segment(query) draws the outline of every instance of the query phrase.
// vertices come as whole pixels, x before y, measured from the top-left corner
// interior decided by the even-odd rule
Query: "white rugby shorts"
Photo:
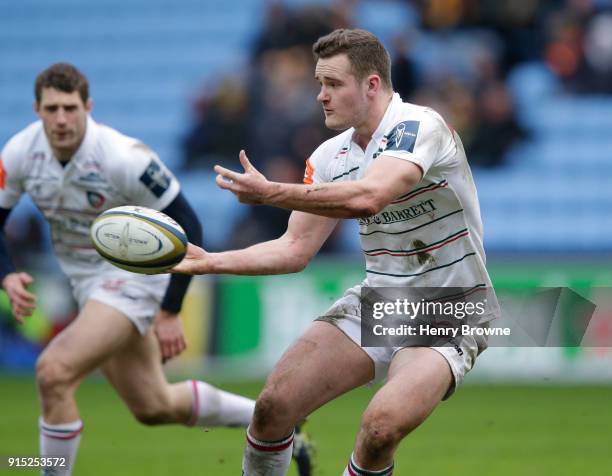
[[[462,382],[465,376],[474,365],[477,356],[487,348],[487,338],[483,336],[464,336],[458,345],[451,342],[443,346],[429,347],[441,354],[449,364],[453,377],[453,383],[444,397],[445,400],[450,397]],[[315,320],[332,323],[361,348],[361,284],[347,290],[343,296],[330,307],[326,313]],[[395,353],[405,347],[362,347],[374,362],[375,368],[375,382],[384,380],[387,376],[388,370]],[[488,326],[487,322],[483,326]]]
[[[71,280],[74,296],[81,310],[88,300],[96,300],[112,307],[124,314],[134,325],[142,335],[146,333],[155,318],[168,285],[170,277],[168,274],[152,275],[142,275],[118,271]]]

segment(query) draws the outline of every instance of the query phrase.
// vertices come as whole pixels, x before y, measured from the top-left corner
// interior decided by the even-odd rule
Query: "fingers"
[[[173,351],[173,353],[172,357],[174,357],[180,355],[186,348],[186,343],[182,335],[181,337],[177,339],[174,343],[172,351]]]
[[[240,178],[241,174],[225,168],[219,165],[215,165],[214,167],[214,171],[220,176],[225,179],[231,181],[238,181]]]
[[[231,181],[226,180],[222,175],[217,175],[216,180],[217,185],[222,189],[227,190],[234,191],[235,185],[235,183]]]
[[[172,313],[165,311],[161,311],[156,318],[154,330],[159,344],[162,362],[165,362],[180,354],[186,348],[186,344],[182,330],[182,327],[178,316],[170,317]]]
[[[201,247],[193,244],[192,243],[188,243],[188,249],[187,251],[190,256],[190,257],[194,257],[197,258],[202,257],[206,255],[206,251]]]
[[[12,284],[6,290],[10,300],[13,314],[18,322],[22,323],[24,317],[31,316],[36,307],[36,296],[28,291],[24,286],[33,282],[33,278],[26,273],[19,273],[17,281],[13,281]]]
[[[253,167],[248,159],[248,158],[245,151],[241,150],[239,154],[239,160],[245,171],[249,171],[254,168]]]
[[[186,348],[186,343],[183,336],[168,339],[164,339],[160,341],[160,345],[162,357],[162,362],[165,362],[177,356],[183,352]]]
[[[23,324],[25,316],[26,317],[32,316],[34,309],[35,311],[35,306],[28,304],[24,305],[13,302],[11,307],[13,315],[18,322]]]
[[[27,302],[34,304],[36,301],[36,296],[28,291],[22,287],[16,287],[11,289],[8,293],[11,299],[18,299],[22,301]]]
[[[187,258],[186,258],[174,267],[167,271],[172,274],[197,274],[198,272],[197,264]]]
[[[37,306],[33,302],[21,299],[15,299],[11,301],[13,309],[20,313],[20,314],[30,316]]]
[[[23,272],[19,272],[19,277],[23,285],[26,286],[33,283],[33,279],[32,276],[27,273]]]

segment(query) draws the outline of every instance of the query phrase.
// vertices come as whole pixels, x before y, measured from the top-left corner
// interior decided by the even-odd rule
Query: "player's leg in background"
[[[40,422],[40,450],[42,456],[60,456],[68,458],[68,466],[62,469],[54,468],[53,474],[66,475],[71,473],[79,443],[82,424],[74,396],[77,387],[85,376],[100,365],[110,355],[125,344],[134,330],[133,325],[123,316],[112,308],[96,301],[90,301],[81,310],[77,318],[46,347],[37,362],[36,376],[42,410]]]
[[[247,442],[243,463],[243,476],[276,476],[285,474],[290,462],[294,426],[313,411],[334,398],[350,390],[368,382],[374,378],[374,363],[366,353],[335,326],[326,322],[314,322],[304,335],[295,342],[284,354],[269,377],[257,401],[253,420],[247,432]]]
[[[151,330],[145,336],[135,335],[125,347],[108,359],[102,367],[104,373],[137,419],[144,424],[151,425],[174,423],[207,427],[223,426],[238,427],[247,427],[252,419],[255,401],[247,398],[224,391],[204,382],[192,380],[169,385],[161,368],[161,355],[158,343]],[[311,475],[311,464],[308,443],[301,434],[301,446],[297,446],[294,457],[300,476]]]
[[[191,426],[195,425],[207,427],[222,426],[246,427],[251,420],[255,403],[253,400],[218,389],[204,382],[193,380],[170,384],[163,373],[159,345],[151,329],[143,337],[135,331],[126,345],[107,360],[102,367],[102,371],[117,391],[137,420],[148,425],[176,423]]]
[[[393,455],[401,440],[423,422],[443,398],[453,381],[451,370],[445,358],[434,349],[419,347],[403,349],[396,353],[391,363],[387,382],[375,395],[363,415],[353,454],[343,475],[355,476],[370,475],[387,476],[393,472]]]

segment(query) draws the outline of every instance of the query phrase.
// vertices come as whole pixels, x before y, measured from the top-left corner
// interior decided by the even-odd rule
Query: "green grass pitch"
[[[443,403],[426,422],[403,442],[396,455],[396,475],[468,475],[479,474],[498,476],[597,475],[612,474],[612,455],[610,444],[612,440],[612,387],[504,386],[466,386],[447,402]],[[239,474],[244,438],[243,430],[215,430],[187,429],[179,426],[148,428],[137,424],[108,385],[94,378],[87,381],[79,390],[77,397],[85,424],[75,475],[175,476],[186,475],[235,476]],[[311,416],[307,429],[316,440],[318,449],[316,474],[320,476],[339,476],[351,451],[360,416],[375,389],[361,388],[327,405]],[[38,405],[33,378],[0,376],[0,454],[5,461],[7,456],[27,456],[36,454]],[[255,397],[262,384],[221,384],[224,389]],[[37,474],[34,470],[12,470],[5,467],[0,474]],[[292,467],[289,474],[295,476],[297,471]]]

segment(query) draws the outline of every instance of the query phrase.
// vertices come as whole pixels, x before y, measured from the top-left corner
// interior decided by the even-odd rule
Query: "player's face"
[[[91,100],[84,104],[77,90],[67,93],[50,87],[42,90],[40,103],[35,103],[36,112],[42,121],[46,135],[53,150],[63,160],[69,159],[79,147],[85,135],[87,120],[87,115],[91,110]]]
[[[358,81],[351,71],[351,64],[346,54],[340,54],[327,58],[321,58],[316,62],[315,77],[322,87],[316,99],[322,104],[325,116],[325,123],[328,128],[335,130],[342,130],[352,127],[356,127],[363,121],[367,111],[367,102],[366,98],[367,82],[363,81]]]

